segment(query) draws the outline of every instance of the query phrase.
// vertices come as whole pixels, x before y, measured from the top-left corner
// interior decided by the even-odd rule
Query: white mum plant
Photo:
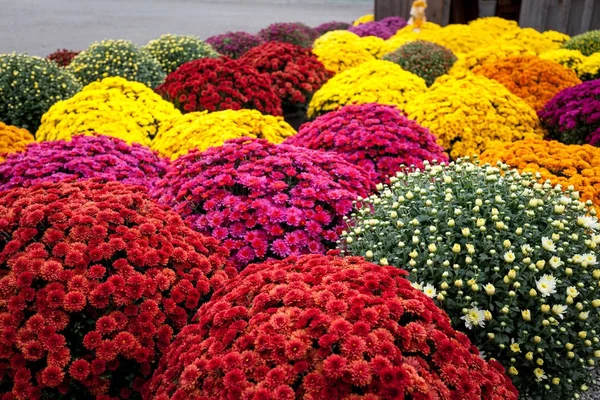
[[[504,164],[480,166],[466,158],[447,165],[425,164],[424,170],[397,174],[388,186],[378,186],[379,194],[357,201],[357,209],[348,220],[348,228],[339,241],[342,253],[362,256],[371,261],[407,269],[414,286],[434,298],[449,315],[455,328],[467,333],[480,350],[504,364],[523,397],[550,399],[578,398],[580,392],[586,391],[591,378],[589,370],[600,356],[599,324],[600,290],[600,268],[597,257],[600,240],[600,225],[591,204],[578,201],[580,195],[572,189],[538,182],[540,177],[510,169]]]

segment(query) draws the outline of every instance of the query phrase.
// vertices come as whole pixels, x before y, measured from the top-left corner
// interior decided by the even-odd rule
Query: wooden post
[[[410,11],[413,1],[414,0],[375,0],[375,18],[378,20],[390,16],[399,16],[405,18],[407,21],[410,17]],[[426,13],[428,21],[443,25],[447,25],[449,21],[451,0],[428,0],[428,5]]]

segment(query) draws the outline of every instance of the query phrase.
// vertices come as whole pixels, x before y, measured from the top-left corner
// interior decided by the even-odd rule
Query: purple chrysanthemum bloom
[[[380,24],[386,27],[392,31],[392,34],[395,34],[398,30],[403,28],[407,25],[407,21],[403,18],[396,16],[390,16],[377,21]]]
[[[316,30],[302,23],[274,23],[258,32],[258,36],[265,41],[276,41],[293,44],[304,47],[311,47],[314,41],[319,35]]]
[[[349,31],[356,34],[361,37],[372,36],[378,37],[382,39],[386,40],[393,36],[394,32],[386,26],[377,21],[375,21],[348,28]]]
[[[240,57],[251,49],[263,43],[265,41],[256,35],[241,31],[236,32],[227,32],[223,34],[213,36],[206,39],[206,43],[210,44],[216,51],[231,58],[236,59]]]
[[[347,30],[351,25],[350,23],[344,22],[335,21],[331,21],[322,24],[314,28],[319,34],[320,35],[322,35],[328,32],[336,30]]]

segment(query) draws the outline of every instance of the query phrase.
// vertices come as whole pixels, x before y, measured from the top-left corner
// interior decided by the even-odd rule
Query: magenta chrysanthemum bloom
[[[302,126],[298,134],[286,139],[285,144],[300,146],[312,149],[336,152],[350,163],[361,167],[370,173],[372,182],[389,182],[389,177],[393,176],[396,172],[412,165],[421,169],[425,160],[447,161],[448,157],[441,146],[436,143],[436,137],[418,123],[407,118],[394,106],[373,103],[369,104],[346,106],[337,111],[328,113]]]
[[[277,41],[296,45],[309,48],[312,44],[319,34],[316,30],[302,23],[296,22],[298,23],[276,23],[272,24],[258,32],[258,36],[266,42],[271,41]]]
[[[148,188],[152,187],[155,181],[166,173],[169,161],[160,157],[156,153],[137,143],[130,145],[119,139],[112,137],[97,135],[99,136],[76,136],[70,141],[52,141],[30,144],[24,152],[9,154],[4,162],[0,164],[0,191],[18,187],[27,187],[43,182],[55,182],[65,179],[78,179],[99,178],[105,181],[117,181],[128,184],[144,186]]]
[[[204,152],[192,152],[176,160],[164,178],[157,182],[152,194],[160,202],[171,206],[199,232],[209,234],[221,240],[230,249],[233,262],[240,269],[252,262],[273,258],[279,259],[294,254],[323,253],[335,246],[336,241],[344,227],[343,217],[352,211],[352,202],[358,196],[367,196],[374,187],[366,171],[347,162],[335,154],[310,150],[288,145],[275,145],[265,140],[241,138],[228,141],[221,147],[211,148]]]
[[[249,50],[265,42],[264,40],[257,36],[243,31],[238,31],[236,32],[226,32],[226,33],[209,37],[205,42],[209,44],[219,53],[235,59],[239,58]]]
[[[568,144],[589,144],[600,147],[600,80],[593,80],[565,89],[559,93],[551,100],[538,113],[543,127],[548,130],[549,138]]]
[[[407,21],[404,18],[396,16],[390,16],[377,21],[379,24],[384,26],[391,30],[394,35],[398,30],[403,28],[407,25]]]
[[[377,21],[372,21],[374,22],[370,22],[356,26],[352,26],[347,30],[361,37],[374,36],[386,40],[393,36],[394,32],[389,28],[385,25]]]
[[[322,35],[328,32],[336,30],[347,30],[351,25],[350,23],[346,22],[334,21],[330,21],[317,26],[314,29],[320,34],[318,35]]]

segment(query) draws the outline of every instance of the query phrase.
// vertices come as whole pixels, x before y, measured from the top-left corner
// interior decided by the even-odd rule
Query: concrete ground
[[[300,1],[273,0],[269,2],[262,0],[217,1],[185,0],[0,0],[0,53],[16,52],[44,56],[59,48],[78,50],[86,48],[91,42],[106,39],[129,39],[141,45],[163,33],[192,34],[204,38],[231,30],[243,30],[254,33],[273,22],[303,22],[312,26],[332,20],[351,21],[366,13],[372,12],[372,2],[349,0],[344,4],[333,4],[324,0],[318,2],[314,0]]]

